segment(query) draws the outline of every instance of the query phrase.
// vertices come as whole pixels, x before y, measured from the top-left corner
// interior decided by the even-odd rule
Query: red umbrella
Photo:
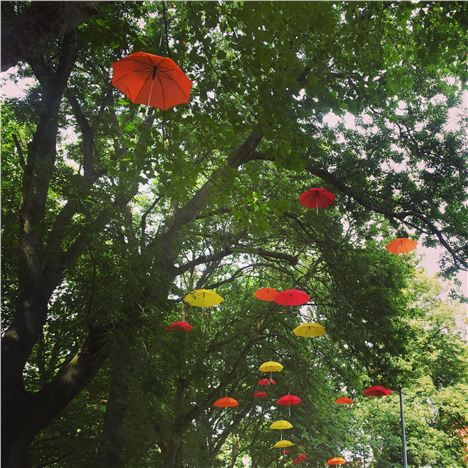
[[[169,324],[168,326],[164,327],[166,331],[175,332],[180,332],[184,331],[185,332],[189,332],[192,328],[192,327],[188,322],[184,321],[177,321]]]
[[[278,293],[279,292],[275,289],[266,287],[268,288],[262,288],[258,289],[255,293],[256,298],[260,300],[270,302],[274,300]]]
[[[333,203],[335,198],[334,194],[323,188],[312,188],[300,194],[299,199],[300,204],[308,208],[318,209],[322,209],[327,207]]]
[[[263,378],[265,379],[261,379],[258,383],[258,385],[263,386],[273,385],[277,383],[276,382],[274,379],[270,378]]]
[[[309,301],[309,295],[303,291],[296,289],[288,289],[278,293],[274,300],[275,303],[285,306],[297,306],[305,304]]]
[[[179,104],[189,103],[192,82],[172,59],[143,52],[137,52],[113,63],[113,72],[112,85],[119,89],[134,103],[154,106],[164,110]]]
[[[261,391],[255,391],[253,395],[256,398],[264,398],[268,396],[267,392]]]
[[[229,397],[224,397],[216,400],[213,404],[213,406],[221,408],[226,408],[235,407],[239,406],[239,405],[238,401],[233,398]]]
[[[277,400],[277,404],[283,406],[289,406],[298,405],[302,402],[301,398],[295,395],[291,395],[289,394],[281,397]]]
[[[341,397],[339,398],[338,398],[334,401],[338,404],[352,404],[353,402],[354,401],[350,398],[346,397]]]
[[[303,453],[300,453],[292,462],[292,464],[296,464],[295,465],[299,464],[305,460],[307,459],[307,454]]]
[[[373,387],[366,388],[362,393],[366,396],[373,396],[380,397],[390,395],[392,394],[392,391],[382,386],[371,386]]]
[[[295,395],[291,395],[289,394],[283,396],[278,399],[276,403],[279,405],[284,406],[288,406],[288,411],[289,417],[291,414],[291,406],[298,405],[302,402],[301,398]]]
[[[286,449],[285,449],[281,451],[282,455],[289,455],[290,452]]]

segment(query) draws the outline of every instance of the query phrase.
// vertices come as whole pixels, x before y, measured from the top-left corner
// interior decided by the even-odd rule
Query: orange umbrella
[[[267,287],[266,288],[262,288],[258,289],[255,293],[256,298],[260,300],[269,302],[274,301],[275,297],[277,296],[278,292],[276,289]]]
[[[240,406],[237,400],[233,398],[229,397],[224,397],[216,400],[213,404],[213,406],[220,408],[227,408]]]
[[[403,254],[411,252],[415,250],[417,245],[417,241],[413,239],[407,238],[401,237],[403,238],[397,238],[393,240],[387,244],[386,248],[390,253],[397,254]]]
[[[340,457],[332,457],[334,458],[330,458],[327,462],[328,465],[341,465],[346,463],[346,461],[344,458]]]
[[[339,398],[338,398],[334,401],[338,404],[352,404],[353,402],[354,401],[350,398],[346,397],[341,397]]]
[[[172,59],[143,52],[137,52],[113,63],[113,73],[112,84],[126,95],[134,103],[157,107],[166,110],[179,104],[189,103],[192,82]]]

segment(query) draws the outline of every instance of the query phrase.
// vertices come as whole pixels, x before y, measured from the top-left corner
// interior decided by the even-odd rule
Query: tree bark
[[[129,387],[128,383],[131,376],[131,367],[129,364],[129,355],[127,347],[123,342],[115,350],[111,362],[111,380],[108,401],[104,418],[104,422],[101,445],[99,451],[99,466],[110,468],[121,468],[124,464],[124,447],[125,443],[124,424],[127,411],[129,393]]]

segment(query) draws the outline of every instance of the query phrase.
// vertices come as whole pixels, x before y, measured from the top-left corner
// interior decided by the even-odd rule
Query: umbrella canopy
[[[268,396],[267,392],[261,391],[255,391],[253,395],[256,398],[264,398]]]
[[[322,209],[327,207],[333,203],[335,199],[335,195],[327,190],[323,188],[312,188],[304,192],[299,195],[299,200],[300,204],[308,208],[317,209]]]
[[[338,404],[352,404],[353,402],[354,401],[350,398],[346,397],[341,397],[339,398],[338,398],[334,401]]]
[[[327,462],[328,465],[341,465],[346,463],[346,461],[344,458],[340,457],[332,457],[334,458],[330,458]]]
[[[202,308],[214,306],[220,304],[224,299],[220,296],[213,290],[202,289],[198,289],[190,293],[185,296],[184,301],[193,306]]]
[[[277,404],[283,406],[289,406],[298,405],[302,402],[301,398],[295,395],[291,395],[289,394],[281,397],[277,400]]]
[[[126,95],[133,103],[153,106],[165,110],[177,105],[189,103],[192,82],[172,59],[143,52],[137,52],[113,63],[113,73],[112,84]]]
[[[275,430],[288,430],[293,428],[293,425],[289,422],[285,420],[280,420],[276,421],[271,424],[270,429]]]
[[[240,406],[237,400],[233,398],[229,397],[224,397],[216,400],[213,404],[213,406],[220,408],[227,408]]]
[[[282,455],[289,455],[290,452],[286,449],[284,449],[281,451]]]
[[[310,322],[308,323],[302,323],[292,331],[296,336],[305,337],[318,337],[324,335],[326,332],[325,328],[319,324]]]
[[[417,241],[413,239],[407,238],[396,238],[387,244],[386,249],[390,252],[394,254],[405,254],[411,252],[415,250],[417,246]]]
[[[280,372],[283,370],[284,366],[281,364],[277,362],[273,361],[266,361],[268,362],[264,362],[259,368],[259,371],[262,372],[270,373],[275,372]]]
[[[258,289],[255,293],[255,297],[260,300],[268,302],[272,302],[275,298],[278,293],[277,289],[265,287],[267,288],[262,288]]]
[[[285,439],[286,440],[281,440],[274,444],[276,445],[272,446],[275,448],[284,448],[294,446],[295,444],[290,441]]]
[[[303,453],[300,453],[292,462],[292,464],[296,464],[295,465],[299,464],[307,459],[307,454]]]
[[[273,385],[277,383],[276,382],[274,379],[270,378],[263,378],[265,379],[261,379],[258,383],[258,385],[263,386]]]
[[[184,321],[177,321],[169,324],[168,326],[164,327],[166,331],[173,332],[189,332],[192,328],[192,327],[188,322]]]
[[[287,306],[297,306],[305,304],[309,301],[309,295],[303,291],[296,289],[288,289],[278,293],[274,300],[274,302],[280,305]]]
[[[371,386],[373,387],[366,388],[362,393],[366,396],[371,396],[380,397],[390,395],[392,394],[392,391],[382,386]]]

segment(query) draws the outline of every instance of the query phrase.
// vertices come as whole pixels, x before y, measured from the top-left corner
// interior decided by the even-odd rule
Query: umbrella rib
[[[157,73],[157,77],[160,83],[161,89],[163,100],[163,110],[166,110],[166,101],[165,97],[164,88],[160,75],[160,73]]]
[[[180,87],[179,83],[167,74],[168,73],[163,72],[165,78],[175,83],[176,85],[182,93],[186,99],[189,99],[189,96],[186,95],[184,90]]]
[[[148,76],[145,80],[139,92],[135,98],[134,101],[137,101],[142,92],[144,88],[144,87],[148,81],[148,80],[150,77],[150,75],[148,75]]]
[[[133,70],[118,78],[114,81],[114,85],[122,79],[134,73],[140,73],[147,72],[147,69],[143,69],[139,70]]]

